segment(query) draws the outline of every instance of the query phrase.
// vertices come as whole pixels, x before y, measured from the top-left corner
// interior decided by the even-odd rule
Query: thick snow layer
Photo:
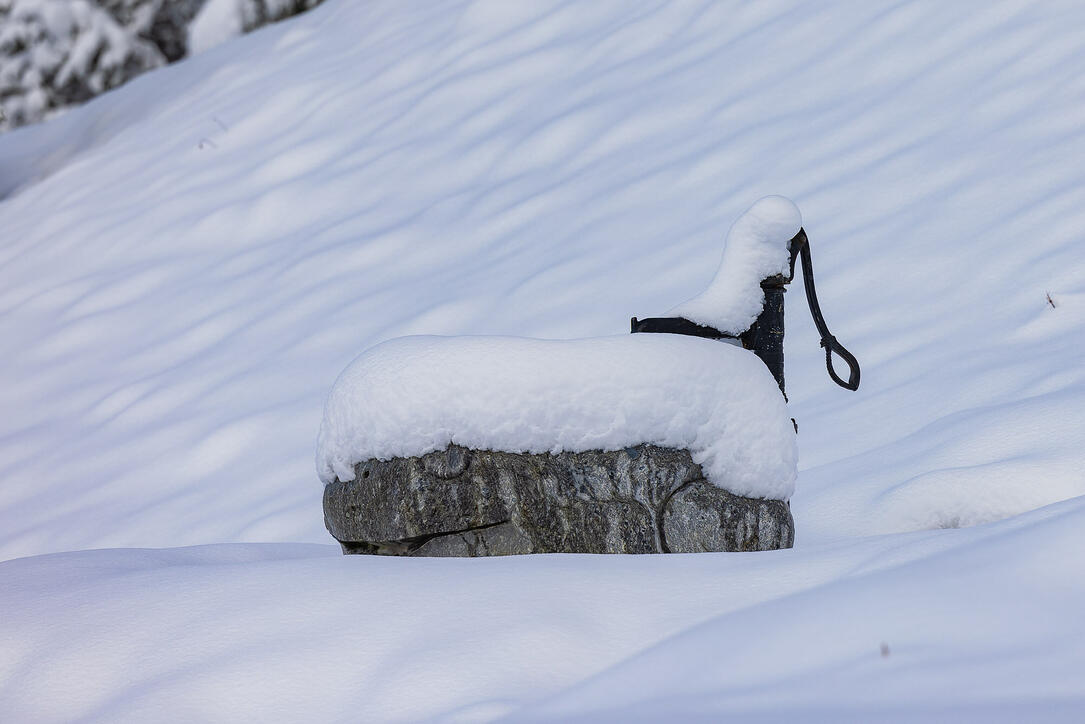
[[[764,295],[759,282],[777,275],[787,277],[790,271],[790,241],[802,226],[802,216],[792,201],[780,196],[769,196],[759,200],[737,219],[728,232],[720,265],[715,277],[704,292],[670,310],[669,315],[680,316],[734,335],[746,332],[764,308]]]
[[[1078,498],[992,525],[818,544],[769,553],[636,556],[553,555],[481,559],[411,559],[340,555],[338,546],[235,544],[164,550],[103,549],[0,562],[0,712],[14,722],[282,721],[583,721],[930,722],[1080,722],[1085,700],[1081,666],[1085,644],[1085,557],[1076,554],[1085,540],[1085,500]]]
[[[366,460],[419,455],[455,444],[470,448],[533,453],[620,449],[640,442],[690,450],[708,480],[734,493],[754,498],[789,499],[796,473],[795,433],[777,384],[762,362],[749,351],[718,341],[673,335],[638,334],[563,341],[505,337],[406,337],[385,342],[360,355],[340,374],[327,399],[317,447],[317,470],[323,482],[354,480],[354,463]]]
[[[258,708],[266,720],[647,719],[798,721],[1079,721],[1084,707],[1082,556],[1085,545],[1085,165],[1085,6],[1078,2],[912,3],[691,2],[493,3],[332,0],[306,14],[148,74],[44,124],[0,135],[0,276],[0,558],[77,551],[0,563],[0,721],[243,720]],[[343,558],[328,544],[312,457],[324,396],[358,350],[406,334],[586,337],[626,332],[630,315],[653,316],[704,289],[714,274],[724,231],[756,198],[782,192],[801,207],[829,326],[863,362],[864,387],[848,394],[832,384],[800,291],[787,294],[788,409],[799,420],[795,550],[756,554],[444,561]],[[248,541],[275,543],[167,550],[163,547]]]

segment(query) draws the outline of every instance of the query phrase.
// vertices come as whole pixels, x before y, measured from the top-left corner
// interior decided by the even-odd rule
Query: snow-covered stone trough
[[[543,552],[631,553],[765,550],[791,547],[795,530],[788,505],[797,472],[796,432],[782,393],[782,358],[778,380],[760,358],[734,340],[712,339],[688,334],[638,334],[574,340],[546,340],[511,337],[404,337],[377,345],[356,358],[337,379],[327,401],[318,443],[317,468],[325,487],[324,508],[327,527],[346,552],[409,555],[492,555]],[[762,279],[791,279],[795,256],[787,245],[801,231],[799,212],[788,200],[772,196],[757,203],[731,228],[720,272],[706,293],[678,307],[683,322],[725,337],[754,327],[765,307]],[[782,297],[778,325],[761,324],[782,334]]]
[[[754,355],[733,345],[692,337],[646,334],[563,341],[500,337],[407,337],[380,344],[356,359],[337,381],[327,404],[319,444],[320,475],[326,484],[324,513],[330,531],[348,551],[462,555],[564,551],[635,552],[777,548],[790,545],[792,532],[786,501],[792,492],[796,465],[795,434],[774,378]],[[719,510],[718,520],[702,521],[697,517]],[[713,529],[696,535],[690,526]]]

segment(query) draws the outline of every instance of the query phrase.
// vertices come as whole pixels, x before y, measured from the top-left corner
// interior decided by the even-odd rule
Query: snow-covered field
[[[150,73],[50,122],[0,136],[0,650],[0,721],[479,720],[703,719],[794,720],[1082,721],[1085,712],[1085,149],[1085,7],[1076,2],[842,3],[412,3],[329,0],[311,12]],[[787,378],[791,412],[800,426],[794,551],[634,557],[549,556],[478,560],[342,558],[324,530],[314,452],[324,397],[341,369],[364,348],[402,334],[505,334],[570,338],[626,332],[630,315],[657,316],[703,289],[714,273],[727,227],[755,199],[778,192],[798,202],[811,243],[822,305],[833,331],[863,362],[863,388],[847,393],[829,382],[799,285],[788,296]]]

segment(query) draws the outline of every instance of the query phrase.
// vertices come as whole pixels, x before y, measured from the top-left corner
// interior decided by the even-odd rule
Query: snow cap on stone
[[[713,327],[723,332],[736,335],[748,330],[763,308],[765,298],[759,282],[775,275],[787,275],[790,270],[790,252],[788,244],[802,226],[801,212],[792,201],[782,196],[768,196],[759,200],[737,219],[728,232],[719,269],[707,289],[699,295],[673,308],[668,314],[686,318],[699,324]]]
[[[793,490],[797,464],[796,435],[779,388],[763,362],[747,350],[714,340],[671,334],[629,334],[576,340],[546,340],[510,337],[403,337],[378,344],[354,360],[340,375],[328,396],[318,440],[317,469],[324,483],[353,480],[355,464],[370,459],[417,456],[455,444],[468,448],[533,453],[617,450],[642,443],[687,450],[710,482],[739,496],[788,500]]]

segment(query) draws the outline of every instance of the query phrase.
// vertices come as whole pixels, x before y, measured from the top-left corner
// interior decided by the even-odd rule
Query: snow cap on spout
[[[715,277],[704,292],[670,310],[669,315],[683,317],[701,325],[712,327],[728,334],[737,335],[748,330],[763,309],[765,297],[760,285],[762,280],[778,275],[789,276],[791,258],[788,243],[802,227],[801,213],[795,204],[787,198],[773,195],[760,199],[735,221],[727,235],[720,265]]]

